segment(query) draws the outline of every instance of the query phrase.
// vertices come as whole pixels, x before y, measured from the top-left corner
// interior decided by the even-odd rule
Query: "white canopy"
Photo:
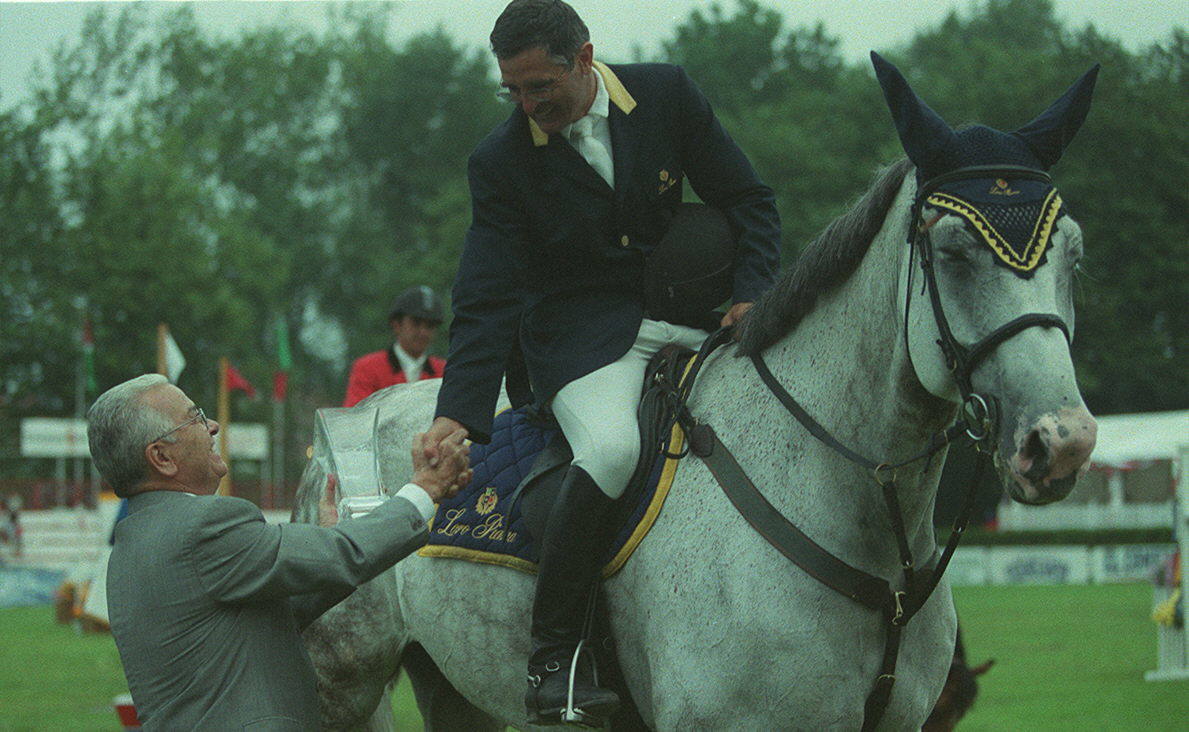
[[[1189,445],[1189,410],[1134,414],[1111,415],[1095,417],[1098,424],[1097,443],[1091,457],[1092,462],[1099,465],[1120,466],[1132,461],[1165,459],[1174,461],[1181,446]]]

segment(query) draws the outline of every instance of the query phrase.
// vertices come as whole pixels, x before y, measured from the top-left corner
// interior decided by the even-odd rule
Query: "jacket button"
[[[626,234],[621,236],[620,243],[621,247],[626,248],[629,246],[630,242],[629,238]]]

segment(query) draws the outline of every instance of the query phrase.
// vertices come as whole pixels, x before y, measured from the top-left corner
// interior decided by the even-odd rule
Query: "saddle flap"
[[[519,501],[521,513],[528,533],[535,538],[543,536],[548,517],[568,466],[573,458],[572,451],[568,442],[560,431],[546,446],[536,458],[530,471],[518,485],[512,495],[509,503],[514,506]],[[536,561],[537,551],[534,543],[532,560]]]

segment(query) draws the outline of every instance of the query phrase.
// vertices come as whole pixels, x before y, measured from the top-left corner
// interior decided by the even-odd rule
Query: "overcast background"
[[[870,49],[887,50],[908,41],[915,31],[937,25],[952,9],[961,12],[979,4],[979,0],[760,0],[760,5],[781,11],[787,28],[823,23],[830,35],[840,38],[843,56],[856,61]],[[7,109],[23,99],[37,64],[46,69],[53,50],[64,41],[76,42],[86,13],[96,5],[120,3],[70,2],[0,2],[0,108]],[[712,3],[706,0],[570,0],[590,28],[597,56],[609,61],[628,61],[637,46],[650,56],[694,7],[708,10]],[[1121,41],[1132,50],[1170,39],[1173,27],[1184,28],[1189,17],[1189,0],[1055,0],[1056,15],[1071,29],[1093,23],[1101,33]],[[391,33],[397,41],[441,25],[457,42],[484,49],[491,25],[507,0],[395,0]],[[200,26],[209,33],[228,34],[251,25],[288,22],[319,31],[326,27],[326,3],[300,0],[239,2],[205,0],[193,3]],[[728,15],[734,13],[735,0],[719,2]],[[175,2],[148,2],[166,11],[176,6]]]

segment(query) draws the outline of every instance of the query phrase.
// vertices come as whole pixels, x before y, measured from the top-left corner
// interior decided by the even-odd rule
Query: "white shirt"
[[[594,73],[596,84],[596,95],[587,114],[564,128],[561,132],[571,144],[609,185],[614,189],[614,173],[611,138],[608,119],[609,113],[609,96],[601,74],[596,69]]]
[[[427,492],[422,488],[416,484],[411,482],[404,485],[395,495],[406,499],[413,503],[427,523],[432,519],[436,511],[435,505]]]
[[[393,343],[393,351],[406,377],[407,383],[415,383],[421,379],[423,368],[428,357],[428,352],[424,353],[419,358],[415,358],[406,353],[399,345],[399,343]]]

